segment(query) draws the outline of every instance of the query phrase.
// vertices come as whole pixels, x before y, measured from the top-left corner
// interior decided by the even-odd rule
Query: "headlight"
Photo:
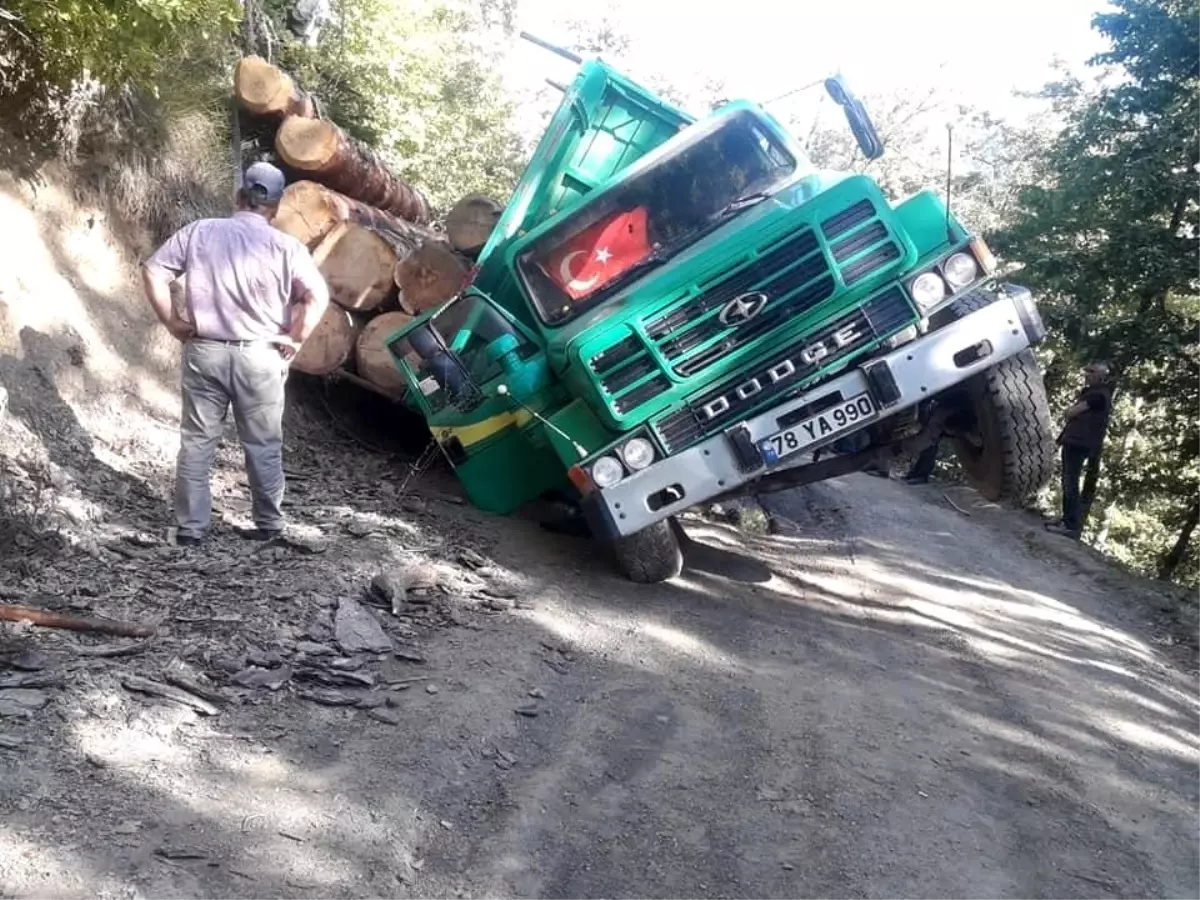
[[[615,457],[605,456],[596,460],[591,466],[591,476],[594,483],[601,488],[608,488],[614,486],[621,481],[625,474],[622,465]]]
[[[635,437],[628,441],[621,449],[621,455],[629,469],[636,471],[644,469],[653,462],[655,455],[654,448],[650,441],[644,438]]]
[[[943,275],[953,289],[961,289],[975,280],[979,275],[979,267],[974,258],[968,253],[960,252],[952,255],[946,259],[942,266]]]
[[[946,297],[947,293],[946,285],[942,278],[933,272],[926,272],[914,279],[910,286],[911,295],[921,310],[926,310],[934,306]]]

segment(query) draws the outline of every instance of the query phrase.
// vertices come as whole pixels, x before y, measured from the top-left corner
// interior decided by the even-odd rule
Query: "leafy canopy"
[[[236,0],[57,0],[8,0],[6,7],[16,20],[10,25],[19,37],[36,43],[46,74],[62,86],[86,75],[114,88],[129,83],[153,91],[161,74],[184,58],[227,44],[242,15]]]

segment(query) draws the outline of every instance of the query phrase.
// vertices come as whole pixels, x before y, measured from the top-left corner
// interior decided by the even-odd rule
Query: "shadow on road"
[[[533,522],[494,519],[443,499],[456,491],[444,470],[423,473],[413,492],[398,491],[412,457],[368,454],[348,439],[326,435],[289,449],[288,470],[310,473],[292,511],[303,523],[324,529],[333,543],[325,555],[253,554],[219,541],[206,556],[167,555],[106,569],[68,555],[59,563],[60,593],[78,570],[101,597],[148,580],[151,565],[168,579],[132,595],[143,616],[171,622],[157,655],[84,672],[68,685],[61,721],[21,723],[43,743],[23,758],[0,755],[1,856],[40,860],[46,893],[82,895],[121,889],[189,896],[428,895],[624,896],[1010,896],[1177,895],[1196,883],[1196,699],[1185,678],[1161,664],[1152,646],[1092,609],[1104,603],[1028,556],[997,557],[1004,535],[921,511],[866,535],[835,497],[816,521],[787,536],[754,537],[713,522],[687,521],[686,571],[672,584],[632,587],[582,541],[547,534]],[[304,639],[340,597],[358,596],[376,570],[427,555],[453,563],[466,548],[521,578],[521,609],[500,615],[475,598],[448,595],[452,626],[414,632],[383,614],[385,628],[429,661],[418,670],[441,690],[404,690],[391,726],[360,710],[318,706],[284,690],[250,692],[209,721],[169,705],[136,701],[114,681],[124,671],[147,671],[175,654],[206,671]],[[142,520],[164,514],[148,494],[130,491],[112,514]],[[372,515],[390,539],[351,536],[332,511]],[[91,453],[62,453],[61,464],[76,471],[92,466]],[[934,565],[941,541],[967,553]]]

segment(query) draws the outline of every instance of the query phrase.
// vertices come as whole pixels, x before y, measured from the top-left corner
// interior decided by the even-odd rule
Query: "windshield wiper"
[[[755,191],[734,199],[710,217],[710,221],[720,222],[735,214],[753,206],[769,198],[771,195],[765,191]]]

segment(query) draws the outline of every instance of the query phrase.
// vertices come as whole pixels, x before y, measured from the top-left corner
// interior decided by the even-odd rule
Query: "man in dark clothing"
[[[941,435],[938,439],[925,448],[916,458],[903,480],[908,485],[928,484],[935,467],[941,443]]]
[[[1111,414],[1113,390],[1109,380],[1109,368],[1105,363],[1093,362],[1084,369],[1085,385],[1075,402],[1066,412],[1066,422],[1058,438],[1058,443],[1062,449],[1062,495],[1063,515],[1061,523],[1045,526],[1053,532],[1078,539],[1095,495],[1102,447]],[[1086,467],[1082,490],[1078,482]]]

